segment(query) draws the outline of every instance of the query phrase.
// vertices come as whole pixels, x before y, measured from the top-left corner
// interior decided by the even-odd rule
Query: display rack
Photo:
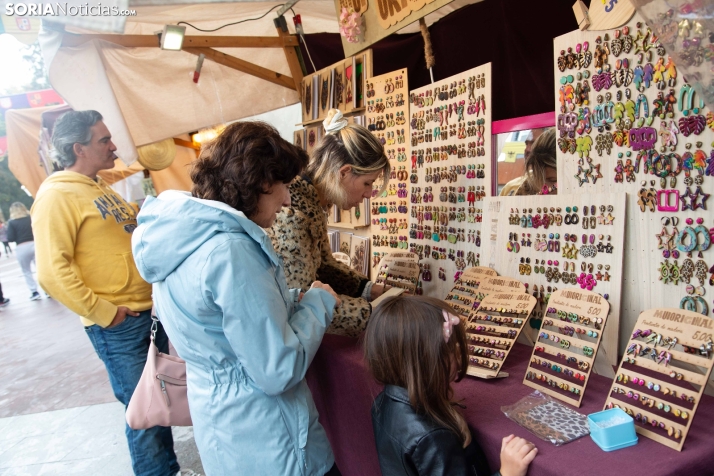
[[[542,324],[523,383],[529,386],[579,408],[601,344],[608,319],[610,306],[606,299],[597,293],[577,288],[568,288],[553,292],[548,303],[548,309]]]
[[[528,290],[539,298],[539,307],[534,316],[538,321],[544,317],[548,295],[562,287],[577,286],[584,290],[591,290],[605,296],[610,304],[610,324],[607,329],[604,347],[605,355],[611,367],[616,366],[618,361],[619,316],[620,310],[626,215],[626,195],[622,193],[604,194],[584,191],[578,195],[548,195],[521,197],[493,197],[485,200],[484,225],[485,240],[481,249],[485,263],[497,270],[500,275],[518,277],[528,283]],[[535,325],[526,334],[535,340],[539,326]]]
[[[640,314],[630,338],[604,408],[619,407],[635,418],[636,432],[667,446],[681,452],[693,419],[712,371],[713,360],[714,320],[695,312],[677,309],[650,309]]]
[[[476,309],[485,295],[479,291],[479,286],[482,279],[498,276],[496,271],[490,268],[484,267],[473,267],[464,271],[459,278],[455,281],[454,286],[444,300],[453,307],[462,318],[466,318]]]
[[[372,275],[376,274],[379,261],[386,254],[396,249],[408,250],[408,221],[411,204],[409,185],[409,171],[407,160],[410,154],[410,126],[408,118],[409,110],[408,101],[409,97],[407,69],[402,69],[371,78],[366,83],[365,89],[366,103],[365,124],[380,141],[383,145],[392,170],[387,182],[387,188],[378,196],[383,182],[381,177],[376,180],[370,204],[372,251],[371,261]]]
[[[401,288],[414,295],[416,290],[419,273],[418,255],[408,252],[396,252],[394,253],[389,253],[380,260],[375,284],[384,285]]]
[[[481,236],[480,227],[483,197],[491,196],[491,112],[493,103],[491,93],[491,63],[477,67],[411,91],[409,112],[411,153],[409,164],[410,176],[410,193],[413,200],[410,216],[409,249],[420,255],[423,268],[430,270],[431,280],[421,279],[424,295],[441,297],[447,294],[462,271],[468,267],[479,266]]]
[[[575,31],[554,39],[555,104],[558,128],[558,191],[567,194],[593,193],[612,194],[625,192],[629,194],[625,224],[627,246],[624,251],[621,328],[632,329],[642,309],[676,307],[686,299],[714,292],[710,271],[714,261],[714,247],[704,245],[703,233],[698,233],[700,246],[689,257],[686,250],[689,238],[686,228],[693,230],[701,224],[706,230],[714,227],[711,210],[712,202],[707,196],[714,192],[713,126],[711,105],[703,105],[669,57],[666,45],[660,42],[679,38],[677,20],[679,14],[676,9],[673,17],[666,11],[671,8],[662,3],[662,12],[671,23],[673,38],[656,38],[637,12],[624,28],[602,31]],[[620,337],[619,351],[624,351],[628,336],[624,332]],[[712,316],[710,309],[699,306],[698,311]],[[706,49],[693,38],[693,49]]]
[[[467,374],[475,377],[486,378],[504,377],[509,375],[501,370],[504,362],[508,356],[526,321],[536,304],[536,299],[526,293],[518,292],[498,292],[488,295],[482,300],[478,310],[472,311],[468,318],[466,326],[469,360]]]

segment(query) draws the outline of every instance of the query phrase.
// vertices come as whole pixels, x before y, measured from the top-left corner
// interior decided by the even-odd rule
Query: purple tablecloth
[[[468,407],[464,412],[466,419],[478,432],[477,437],[485,452],[492,470],[498,469],[501,438],[512,433],[530,440],[538,446],[539,452],[528,474],[533,475],[597,475],[656,476],[663,475],[690,476],[714,474],[714,398],[706,396],[702,399],[681,453],[639,435],[639,443],[633,447],[611,452],[603,452],[588,436],[559,447],[539,439],[506,417],[500,410],[501,406],[513,404],[534,390],[521,384],[532,349],[517,343],[502,369],[511,375],[503,379],[484,380],[467,377],[455,386],[455,397]],[[361,345],[354,339],[327,334],[308,372],[307,379],[320,415],[320,420],[327,432],[340,470],[344,476],[375,476],[380,474],[371,421],[370,410],[373,399],[382,389],[370,376],[363,361]],[[590,379],[579,412],[586,414],[601,411],[612,381],[594,374]]]

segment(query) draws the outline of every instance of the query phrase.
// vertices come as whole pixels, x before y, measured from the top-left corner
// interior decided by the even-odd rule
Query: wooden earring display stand
[[[456,282],[450,293],[446,296],[445,301],[465,320],[478,306],[485,295],[479,291],[481,280],[487,277],[493,277],[497,276],[496,271],[490,268],[484,267],[473,267],[464,271]]]
[[[524,384],[572,405],[579,407],[581,403],[602,339],[610,307],[609,303],[599,294],[577,288],[569,288],[553,292],[547,305],[552,312],[546,314],[523,382]],[[567,326],[573,336],[562,332]],[[595,337],[589,336],[587,332],[596,333]],[[571,390],[577,390],[577,394]]]
[[[471,313],[466,324],[469,361],[467,374],[472,376],[489,379],[509,376],[500,370],[536,303],[536,299],[528,294],[517,291],[513,292],[498,292],[490,294],[483,299],[478,310]]]
[[[365,94],[366,125],[384,146],[384,151],[391,165],[391,176],[387,178],[387,187],[380,196],[372,198],[370,202],[372,223],[371,227],[372,247],[371,272],[374,277],[377,272],[380,258],[396,248],[408,249],[408,221],[411,208],[409,177],[411,170],[407,165],[410,154],[410,144],[411,130],[409,122],[409,95],[407,69],[403,69],[367,79]],[[374,183],[375,188],[380,189],[384,179],[380,176]],[[406,194],[402,197],[397,196],[402,189]]]
[[[695,312],[678,309],[651,309],[641,313],[618,370],[605,406],[609,408],[617,406],[635,418],[635,428],[638,433],[676,450],[681,451],[705,387],[710,377],[714,361],[711,346],[714,339],[714,320]],[[639,396],[638,400],[634,399],[635,394]]]
[[[399,252],[386,255],[379,263],[375,284],[396,287],[404,289],[411,294],[415,293],[416,288],[420,271],[418,261],[418,255],[408,252]]]

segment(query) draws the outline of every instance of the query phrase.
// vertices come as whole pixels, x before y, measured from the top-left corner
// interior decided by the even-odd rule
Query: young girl
[[[377,396],[372,408],[373,426],[381,470],[384,475],[433,476],[441,475],[486,476],[490,474],[484,454],[473,439],[468,425],[451,400],[452,392],[450,384],[463,378],[467,367],[467,348],[465,333],[462,323],[447,304],[437,299],[402,295],[385,301],[375,310],[367,327],[364,344],[365,354],[370,371],[377,380],[385,385],[384,391]],[[511,435],[504,438],[502,443],[500,475],[505,476],[524,476],[537,451],[533,443]]]

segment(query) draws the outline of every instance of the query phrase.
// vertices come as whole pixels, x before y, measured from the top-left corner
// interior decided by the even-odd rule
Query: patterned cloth
[[[306,177],[298,177],[290,184],[291,207],[283,209],[278,215],[271,229],[266,230],[278,255],[282,256],[289,288],[299,288],[306,292],[314,280],[318,280],[330,285],[340,297],[342,304],[336,311],[332,323],[326,332],[335,334],[356,337],[365,329],[371,312],[371,304],[360,296],[369,280],[333,258],[327,235],[327,216],[325,211],[320,205],[316,189]]]

